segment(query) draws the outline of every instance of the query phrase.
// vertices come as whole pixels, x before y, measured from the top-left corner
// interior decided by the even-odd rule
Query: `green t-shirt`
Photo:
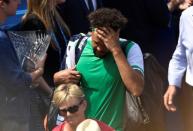
[[[100,120],[106,123],[118,131],[122,131],[123,125],[123,118],[125,99],[125,88],[123,83],[119,72],[117,66],[111,53],[108,54],[103,58],[96,57],[94,53],[93,54],[93,49],[91,43],[91,39],[88,39],[86,45],[78,62],[76,67],[77,69],[81,74],[82,79],[81,80],[81,84],[83,88],[86,98],[88,102],[88,108],[87,106],[86,116],[89,118]]]

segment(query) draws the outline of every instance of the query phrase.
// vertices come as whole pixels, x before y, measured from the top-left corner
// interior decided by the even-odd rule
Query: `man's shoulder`
[[[11,48],[11,44],[12,45],[10,40],[6,32],[1,30],[0,31],[0,51],[1,53],[5,53],[5,51],[8,55],[7,51],[8,52],[12,50]]]

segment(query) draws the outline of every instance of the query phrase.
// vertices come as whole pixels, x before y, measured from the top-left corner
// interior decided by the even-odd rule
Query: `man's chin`
[[[74,123],[72,119],[66,119],[66,122],[70,123],[68,124],[73,124]]]
[[[107,55],[105,54],[95,54],[95,56],[101,58],[101,59],[105,57]]]
[[[95,56],[100,58],[104,58],[105,57],[107,53],[99,52],[101,53],[94,51]]]

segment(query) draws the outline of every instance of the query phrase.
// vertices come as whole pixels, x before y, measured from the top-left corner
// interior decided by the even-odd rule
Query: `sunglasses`
[[[84,100],[81,100],[79,103],[79,104],[69,107],[66,109],[59,109],[59,114],[62,115],[68,113],[66,112],[72,113],[76,113],[79,109],[80,104],[81,105]]]

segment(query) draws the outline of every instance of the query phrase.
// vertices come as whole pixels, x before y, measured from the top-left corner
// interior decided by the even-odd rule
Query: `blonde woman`
[[[114,129],[108,126],[104,123],[96,120],[90,119],[86,119],[84,114],[86,110],[87,105],[87,101],[85,99],[84,94],[80,87],[74,84],[66,84],[68,85],[62,84],[54,91],[53,100],[53,102],[59,110],[59,114],[63,116],[65,118],[64,122],[60,125],[54,128],[52,131],[77,131],[77,130],[81,131],[88,130],[91,128],[92,131],[95,131],[97,128],[97,131],[113,131]]]
[[[61,18],[56,9],[57,4],[58,4],[65,1],[63,0],[28,0],[27,3],[27,11],[25,15],[23,17],[22,22],[20,25],[20,30],[40,30],[47,31],[52,34],[51,35],[52,39],[50,47],[49,46],[47,54],[47,59],[45,65],[45,72],[44,77],[46,81],[50,86],[54,86],[53,80],[52,78],[54,73],[59,70],[61,62],[65,53],[66,47],[67,42],[70,35],[70,31],[65,23]]]

